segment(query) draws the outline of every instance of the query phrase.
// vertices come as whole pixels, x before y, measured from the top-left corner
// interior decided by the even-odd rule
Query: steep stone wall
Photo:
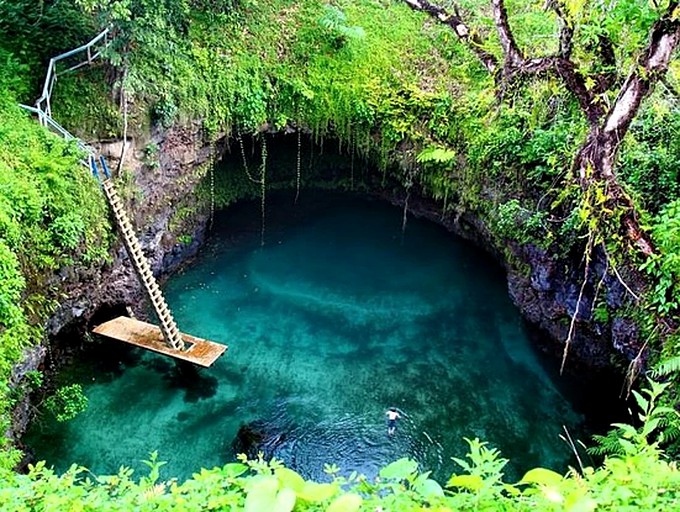
[[[126,167],[132,170],[128,186],[122,191],[144,250],[156,275],[161,277],[175,270],[197,252],[205,238],[209,212],[197,205],[183,231],[190,234],[191,244],[181,243],[169,227],[177,207],[189,205],[195,200],[194,189],[202,177],[201,167],[211,159],[213,148],[205,143],[198,124],[154,132],[149,139],[132,143],[127,152]],[[481,219],[468,212],[442,217],[440,204],[411,193],[408,212],[440,224],[456,234],[472,241],[494,254],[507,271],[509,294],[527,320],[547,334],[541,338],[550,341],[541,348],[561,354],[578,297],[583,277],[576,262],[560,259],[533,245],[511,245],[512,265],[507,259],[508,251],[499,251],[491,232]],[[96,269],[66,269],[58,277],[67,295],[47,325],[47,335],[68,351],[68,344],[58,343],[64,337],[83,336],[94,324],[107,319],[107,315],[130,308],[137,316],[146,316],[146,299],[121,242],[117,242],[112,264]],[[576,373],[596,369],[612,369],[612,360],[617,354],[630,361],[639,355],[639,342],[634,322],[621,318],[605,323],[597,323],[592,317],[592,301],[597,287],[611,308],[621,308],[631,300],[622,284],[606,270],[603,255],[598,255],[579,309],[567,369]],[[45,349],[38,347],[16,371],[17,379],[27,371],[44,366]],[[374,191],[373,195],[403,207],[405,197],[397,186]],[[28,404],[24,403],[17,408],[16,423],[12,436],[18,438],[29,420]],[[102,145],[101,152],[109,156],[112,168],[116,167],[121,145],[117,142]],[[148,147],[153,147],[157,160],[149,162]],[[226,148],[218,145],[217,152],[223,152]],[[335,167],[332,174],[340,171]]]
[[[187,245],[178,241],[177,234],[168,229],[177,205],[193,200],[192,192],[202,176],[198,169],[211,158],[211,148],[204,143],[198,125],[154,132],[147,141],[130,142],[124,166],[130,171],[130,183],[121,192],[145,254],[148,258],[155,275],[161,278],[195,255],[204,240],[208,212],[198,209],[188,225],[183,226],[185,234],[189,229],[191,243]],[[99,268],[64,268],[52,279],[65,296],[46,326],[47,343],[52,350],[39,346],[27,351],[23,362],[15,367],[12,377],[12,383],[19,383],[27,372],[38,369],[51,372],[55,363],[77,347],[93,326],[129,309],[139,318],[147,315],[147,300],[121,241],[114,242],[114,250],[112,262]],[[6,434],[15,441],[21,438],[32,416],[28,395],[15,406],[13,417],[13,428]],[[101,143],[99,150],[109,161],[111,169],[116,169],[121,147],[119,142]],[[149,143],[158,148],[158,161],[150,165],[145,155]]]

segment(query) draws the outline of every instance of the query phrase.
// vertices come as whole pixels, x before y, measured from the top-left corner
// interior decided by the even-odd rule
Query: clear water
[[[241,425],[256,421],[270,434],[265,449],[307,477],[324,480],[323,464],[335,463],[347,474],[353,469],[373,477],[380,466],[405,455],[416,459],[442,481],[458,468],[450,458],[468,452],[464,437],[485,439],[511,461],[506,474],[518,479],[524,470],[539,465],[564,471],[572,453],[559,437],[565,424],[575,436],[582,432],[584,417],[572,406],[530,346],[522,320],[508,298],[503,274],[485,254],[429,222],[410,218],[404,237],[401,232],[402,212],[383,203],[326,197],[319,199],[307,208],[292,209],[288,200],[270,206],[266,245],[260,248],[258,205],[229,210],[217,218],[214,234],[192,267],[169,281],[164,289],[182,331],[230,345],[227,354],[196,377],[179,375],[172,360],[109,341],[86,356],[70,377],[83,383],[90,404],[87,411],[72,421],[61,425],[46,418],[35,425],[26,440],[40,458],[64,471],[74,460],[98,474],[115,472],[122,464],[144,472],[141,462],[151,450],[159,450],[164,476],[188,477],[201,467],[213,467],[234,459],[233,442]],[[394,436],[387,436],[385,410],[396,405],[404,414]]]

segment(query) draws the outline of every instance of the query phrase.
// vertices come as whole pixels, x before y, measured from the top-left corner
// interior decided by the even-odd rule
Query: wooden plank
[[[184,351],[175,350],[166,345],[159,327],[151,324],[127,317],[122,316],[96,326],[92,331],[98,334],[156,352],[205,367],[209,367],[227,350],[227,346],[183,333],[181,335],[187,347]]]

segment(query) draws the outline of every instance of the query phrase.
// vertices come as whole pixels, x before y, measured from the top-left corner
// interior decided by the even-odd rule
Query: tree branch
[[[523,62],[524,58],[518,47],[513,34],[510,28],[507,15],[507,11],[504,4],[504,0],[491,0],[493,15],[497,30],[503,50],[504,56],[504,67],[514,67],[518,66]]]
[[[545,7],[550,8],[555,12],[560,22],[559,39],[559,56],[564,59],[570,59],[573,49],[573,43],[574,27],[572,21],[569,20],[564,10],[564,3],[560,0],[548,0]]]
[[[526,59],[517,67],[508,71],[505,78],[510,81],[521,75],[534,75],[553,74],[560,78],[565,86],[576,98],[586,118],[591,126],[597,126],[605,113],[601,103],[597,102],[594,95],[586,86],[585,77],[577,70],[575,65],[571,60],[556,56]]]
[[[615,138],[617,145],[621,142],[640,106],[641,102],[651,91],[653,85],[662,78],[668,68],[670,58],[680,42],[680,19],[674,18],[673,14],[678,6],[678,2],[670,2],[665,14],[653,25],[650,34],[650,42],[633,70],[626,79],[619,93],[615,103],[604,121],[604,134],[612,134]]]
[[[452,28],[457,37],[473,52],[488,71],[493,74],[496,70],[498,66],[498,61],[494,55],[483,49],[483,41],[479,35],[471,30],[461,17],[457,7],[454,7],[454,13],[450,13],[440,6],[433,4],[427,0],[403,0],[414,10],[424,12],[437,19]]]

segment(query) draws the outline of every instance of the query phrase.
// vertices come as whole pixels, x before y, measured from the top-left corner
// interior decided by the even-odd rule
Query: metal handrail
[[[19,106],[35,114],[37,114],[42,125],[49,128],[67,140],[73,140],[77,143],[78,148],[90,155],[94,155],[94,150],[83,142],[82,140],[76,137],[44,112],[38,108],[29,106],[24,104],[19,104]]]
[[[96,158],[96,154],[93,148],[87,145],[80,139],[73,135],[51,117],[51,110],[50,99],[55,80],[57,76],[56,67],[57,62],[82,52],[87,52],[87,59],[76,64],[61,72],[62,74],[79,68],[90,63],[94,60],[101,56],[102,50],[108,45],[107,36],[110,30],[108,27],[87,43],[79,47],[56,56],[50,59],[45,81],[43,86],[42,95],[37,99],[34,107],[23,104],[19,104],[20,107],[37,115],[41,125],[50,129],[67,140],[74,140],[78,148],[86,154],[86,160],[82,161],[83,165],[90,167],[90,162]],[[104,39],[104,45],[92,54],[92,47]]]
[[[50,100],[54,84],[57,78],[56,65],[59,61],[65,59],[82,52],[87,52],[87,59],[61,72],[64,73],[75,70],[91,62],[101,56],[102,49],[108,45],[107,36],[110,29],[108,27],[87,43],[79,47],[61,54],[50,59],[41,96],[37,99],[35,104],[37,109],[44,114],[39,114],[41,124],[46,125],[46,119],[51,117],[51,107]],[[93,46],[104,40],[103,46],[94,53],[91,52]]]

